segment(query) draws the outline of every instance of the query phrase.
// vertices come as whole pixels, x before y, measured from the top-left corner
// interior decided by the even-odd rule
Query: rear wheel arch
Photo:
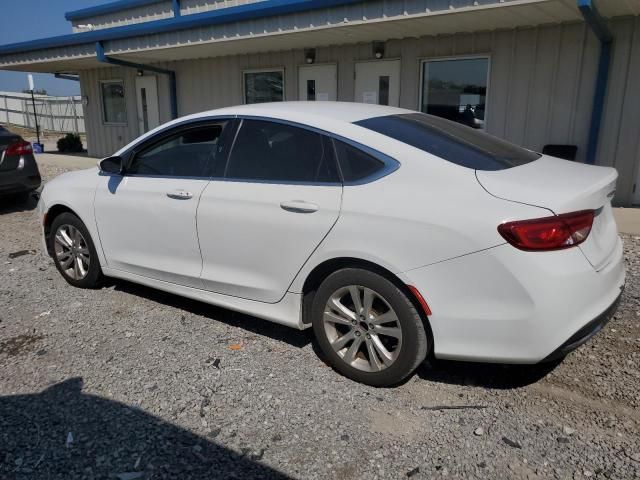
[[[328,276],[337,271],[346,268],[356,268],[371,271],[377,273],[386,278],[396,285],[410,300],[420,315],[429,341],[429,345],[433,348],[433,336],[428,317],[424,311],[418,300],[406,284],[396,275],[389,270],[371,261],[353,257],[340,257],[327,260],[315,266],[307,276],[303,285],[302,292],[302,323],[308,327],[311,323],[311,310],[317,289]],[[428,292],[421,292],[425,296],[428,300]]]

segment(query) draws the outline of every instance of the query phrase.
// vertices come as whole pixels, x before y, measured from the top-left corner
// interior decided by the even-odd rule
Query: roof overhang
[[[148,63],[305,48],[435,35],[494,30],[578,21],[583,21],[575,0],[514,0],[502,3],[489,3],[438,11],[427,11],[416,14],[401,13],[397,15],[378,18],[341,19],[317,24],[310,22],[290,28],[281,27],[291,22],[271,22],[277,27],[258,30],[268,22],[259,23],[251,19],[277,15],[285,19],[298,9],[329,8],[356,2],[348,0],[269,0],[262,2],[129,26],[81,33],[37,41],[0,47],[0,69],[45,72],[76,72],[105,65],[98,62],[95,53],[95,42],[102,41],[107,55],[138,63]],[[609,0],[598,3],[602,16],[609,17],[640,14],[640,5],[624,0]],[[242,33],[229,35],[227,27],[231,22]],[[194,40],[187,34],[197,28],[198,38]]]

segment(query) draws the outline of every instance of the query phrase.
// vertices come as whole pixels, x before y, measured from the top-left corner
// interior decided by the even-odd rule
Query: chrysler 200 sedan
[[[621,243],[610,205],[618,175],[614,169],[580,164],[541,155],[448,120],[402,109],[351,103],[288,102],[226,108],[180,118],[145,134],[89,170],[66,173],[46,184],[40,202],[45,247],[63,277],[74,287],[96,288],[104,276],[124,279],[249,314],[300,329],[312,327],[318,343],[331,365],[349,378],[375,386],[393,385],[408,377],[429,353],[438,358],[530,364],[561,357],[597,333],[615,308],[625,280]]]

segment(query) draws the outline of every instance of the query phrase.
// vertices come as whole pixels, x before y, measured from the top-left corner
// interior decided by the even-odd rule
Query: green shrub
[[[83,152],[83,147],[82,142],[79,135],[72,133],[68,133],[57,141],[57,147],[58,151],[62,153],[67,152]]]

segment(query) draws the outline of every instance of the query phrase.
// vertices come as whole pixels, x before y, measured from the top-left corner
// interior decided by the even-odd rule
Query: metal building
[[[620,176],[615,202],[622,205],[640,204],[640,0],[124,0],[66,13],[74,29],[72,34],[0,47],[0,69],[79,74],[85,112],[89,154],[105,157],[138,135],[174,117],[232,104],[285,100],[334,100],[381,103],[419,110],[457,120],[535,150],[552,149],[575,156],[575,160],[617,167]]]

